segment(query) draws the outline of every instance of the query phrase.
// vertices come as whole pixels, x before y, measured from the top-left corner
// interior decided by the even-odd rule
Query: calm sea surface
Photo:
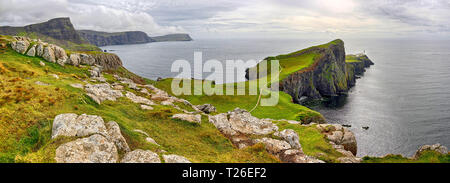
[[[358,144],[358,156],[370,155],[375,156],[381,156],[391,153],[411,156],[420,145],[440,143],[450,148],[450,41],[377,40],[345,40],[346,53],[359,53],[365,51],[375,64],[364,75],[341,103],[340,107],[319,107],[314,109],[323,114],[330,123],[348,124],[356,135]],[[172,64],[175,60],[182,59],[193,63],[194,57],[194,52],[202,52],[204,62],[210,59],[214,59],[224,62],[228,60],[260,60],[266,57],[296,51],[311,46],[327,42],[331,40],[297,40],[239,39],[231,40],[221,39],[200,39],[190,42],[167,42],[131,45],[109,46],[103,48],[120,56],[126,68],[142,76],[153,79],[177,76],[179,74],[170,72]],[[236,80],[240,81],[244,80],[244,75],[238,75]],[[362,126],[368,126],[369,130],[363,130]],[[203,78],[210,74],[204,72]],[[200,78],[196,74],[194,78]]]

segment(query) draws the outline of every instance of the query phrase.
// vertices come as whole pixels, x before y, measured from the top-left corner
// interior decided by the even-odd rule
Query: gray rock
[[[27,51],[30,44],[29,42],[25,40],[21,40],[21,41],[12,42],[11,45],[12,49],[13,49],[17,52],[23,54]]]
[[[28,50],[27,55],[30,56],[34,57],[36,53],[36,45],[34,45]]]
[[[118,150],[121,150],[125,152],[129,152],[130,150],[130,149],[124,137],[122,136],[119,125],[115,122],[113,121],[106,123],[106,128],[109,136],[108,136],[110,141],[114,143],[117,146]]]
[[[36,56],[40,56],[41,57],[44,53],[44,44],[42,43],[38,43],[36,49]]]
[[[95,64],[95,60],[91,55],[85,54],[80,54],[80,63],[86,65],[93,65]]]
[[[201,115],[199,114],[193,115],[195,114],[176,114],[171,117],[174,119],[178,119],[194,123],[199,123],[200,125],[201,121]]]
[[[69,113],[67,114],[61,114],[55,117],[52,128],[52,139],[61,136],[67,136],[69,137],[74,136],[81,137],[88,136],[94,134],[101,134],[107,138],[108,134],[102,118],[98,116],[82,114],[83,115],[78,116],[75,114]]]
[[[261,139],[257,139],[253,141],[256,143],[262,143],[265,145],[266,149],[268,152],[273,154],[276,155],[280,153],[285,150],[291,149],[291,148],[290,144],[285,141],[268,138],[263,138]]]
[[[45,66],[46,64],[44,62],[40,61],[39,63],[41,66]]]
[[[143,97],[137,96],[133,93],[131,92],[127,92],[125,96],[131,100],[132,102],[141,104],[150,105],[154,105],[156,104],[152,101],[148,99]]]
[[[290,129],[286,129],[280,132],[276,132],[274,135],[279,137],[281,138],[290,144],[292,148],[299,149],[301,149],[301,146],[299,142],[299,137],[297,133],[294,130]]]
[[[213,105],[209,104],[205,104],[201,105],[197,105],[196,107],[200,110],[207,114],[209,114],[217,111],[215,107]]]
[[[163,155],[163,160],[164,158],[165,163],[192,163],[189,160],[184,157],[177,155]]]
[[[87,93],[87,95],[93,99],[96,103],[101,104],[101,102],[105,101],[106,100],[116,101],[117,98],[123,97],[123,95],[121,91],[111,89],[110,85],[106,83],[101,83],[103,84],[96,84],[94,85],[90,84],[86,84],[85,89]]]
[[[154,108],[150,106],[146,105],[141,105],[141,107],[140,105],[141,109],[146,110],[153,110]]]
[[[116,163],[118,160],[118,155],[117,150],[114,144],[104,137],[98,134],[94,134],[94,135],[63,144],[56,149],[55,158],[56,162],[61,163]]]
[[[121,161],[121,163],[161,163],[161,161],[158,155],[155,153],[149,150],[144,150],[146,151],[139,149],[126,153],[124,157]]]
[[[51,46],[46,46],[45,48],[44,46],[44,51],[42,55],[42,56],[46,61],[54,63],[56,62],[56,60],[55,56],[54,51]]]
[[[329,135],[327,135],[327,137],[328,139],[336,144],[341,144],[343,136],[344,135],[342,131],[334,131]]]
[[[80,54],[76,53],[74,53],[70,55],[69,58],[68,64],[75,66],[76,66],[80,65],[81,61]]]

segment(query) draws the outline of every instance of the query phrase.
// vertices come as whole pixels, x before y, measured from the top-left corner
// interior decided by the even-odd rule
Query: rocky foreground
[[[238,149],[244,149],[261,143],[267,152],[277,158],[282,162],[291,163],[325,163],[318,157],[306,155],[303,150],[299,134],[293,129],[278,130],[277,122],[282,121],[295,125],[312,127],[318,130],[332,147],[343,155],[336,160],[343,163],[358,163],[363,160],[357,157],[357,143],[354,134],[345,127],[335,124],[319,124],[311,123],[306,125],[298,121],[286,120],[262,119],[253,116],[245,110],[237,108],[226,113],[217,113],[215,107],[209,104],[199,105],[193,105],[189,101],[170,95],[165,91],[150,84],[139,84],[128,78],[113,74],[114,81],[108,80],[104,75],[105,68],[111,69],[122,64],[105,60],[82,56],[75,53],[68,55],[59,47],[40,42],[34,47],[28,43],[34,41],[24,37],[15,37],[10,46],[19,53],[42,58],[49,62],[55,62],[62,66],[66,64],[82,67],[88,67],[90,76],[89,80],[79,79],[79,82],[73,83],[70,86],[81,90],[99,106],[105,105],[106,101],[115,102],[124,98],[140,106],[140,110],[151,111],[160,106],[164,106],[175,109],[176,114],[171,114],[169,118],[194,124],[191,128],[198,128],[197,124],[210,123]],[[169,154],[164,151],[153,151],[145,149],[132,149],[117,121],[104,122],[104,116],[89,114],[62,113],[55,116],[52,123],[51,134],[52,139],[67,138],[71,140],[58,146],[55,150],[54,160],[59,163],[187,163],[191,162],[188,158],[174,154]],[[448,153],[447,148],[439,145],[424,146],[415,154],[418,158],[422,152],[433,151],[444,154]],[[154,145],[161,146],[155,139],[142,129],[136,128],[132,130],[145,136],[146,143]],[[35,85],[49,85],[51,84],[39,81]],[[54,75],[55,80],[60,76]]]

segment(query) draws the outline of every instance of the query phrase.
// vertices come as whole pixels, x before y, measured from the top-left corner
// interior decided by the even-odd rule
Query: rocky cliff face
[[[148,37],[146,33],[139,31],[131,31],[125,32],[111,33],[103,32],[88,30],[78,30],[78,32],[81,36],[82,37],[87,40],[92,44],[96,45],[97,46],[116,45],[129,44],[136,44],[152,42],[152,38]]]
[[[8,26],[0,27],[0,34],[9,35],[16,35],[21,32],[36,33],[53,38],[59,40],[63,40],[72,42],[78,44],[88,43],[81,38],[74,28],[69,18],[56,18],[50,20],[46,22],[29,25],[22,27],[12,27]]]
[[[349,90],[346,72],[347,74],[345,59],[344,41],[338,40],[334,43],[324,47],[314,47],[298,54],[305,54],[311,52],[316,52],[318,56],[314,59],[314,64],[309,68],[298,71],[290,75],[280,82],[280,89],[292,96],[295,102],[299,102],[303,96],[314,99],[318,99],[324,96],[334,96]]]

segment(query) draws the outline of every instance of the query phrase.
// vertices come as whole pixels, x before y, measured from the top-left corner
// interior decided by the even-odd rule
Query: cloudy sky
[[[330,37],[353,38],[366,37],[381,38],[385,37],[414,38],[450,38],[450,0],[125,0],[0,0],[0,25],[21,25],[45,21],[57,17],[70,17],[76,29],[89,29],[107,31],[141,30],[153,35],[182,32],[190,33],[194,38],[207,37],[275,37],[316,38]]]

